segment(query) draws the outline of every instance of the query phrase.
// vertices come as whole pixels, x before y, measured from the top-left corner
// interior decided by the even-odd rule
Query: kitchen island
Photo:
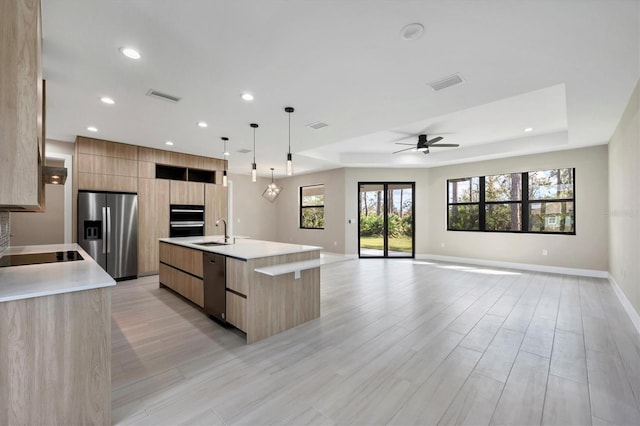
[[[273,242],[241,238],[226,241],[220,236],[160,238],[160,285],[171,289],[208,312],[206,300],[212,285],[205,272],[204,262],[208,254],[223,256],[225,273],[223,319],[246,334],[247,343],[252,343],[291,328],[320,316],[320,253],[321,247]]]
[[[84,424],[111,424],[111,288],[116,283],[93,259],[76,244],[10,247],[0,257],[1,264],[10,256],[57,252],[64,256],[69,252],[79,252],[83,260],[4,267],[0,268],[0,393],[0,424],[42,424],[55,425]]]

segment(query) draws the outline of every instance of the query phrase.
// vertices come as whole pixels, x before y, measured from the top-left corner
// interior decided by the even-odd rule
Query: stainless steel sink
[[[204,246],[212,246],[226,245],[230,245],[234,244],[230,241],[225,242],[221,241],[207,241],[209,242],[195,243],[193,244]]]

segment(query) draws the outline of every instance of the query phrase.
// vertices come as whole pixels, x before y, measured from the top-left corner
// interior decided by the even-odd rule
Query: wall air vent
[[[160,92],[153,89],[150,89],[146,94],[147,96],[166,101],[174,103],[178,103],[181,99],[180,97],[175,96]]]
[[[437,91],[465,82],[460,73],[457,73],[450,76],[444,78],[440,80],[429,83],[427,84],[435,91]]]
[[[244,148],[237,150],[236,152],[244,154],[252,152],[251,150]]]
[[[318,121],[306,125],[306,127],[309,127],[317,130],[328,126],[329,125],[323,122]]]

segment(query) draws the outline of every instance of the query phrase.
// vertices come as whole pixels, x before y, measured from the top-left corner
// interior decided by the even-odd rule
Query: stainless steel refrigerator
[[[125,193],[90,192],[80,191],[78,195],[78,218],[77,222],[78,226],[77,234],[78,244],[110,275],[116,280],[136,277],[138,261],[138,235],[137,195]]]

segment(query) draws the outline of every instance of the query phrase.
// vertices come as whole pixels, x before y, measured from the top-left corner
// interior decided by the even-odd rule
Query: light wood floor
[[[322,266],[322,317],[252,345],[245,345],[244,337],[209,320],[200,311],[157,284],[157,276],[119,283],[113,292],[112,420],[118,424],[168,425],[173,424],[541,424],[640,424],[640,338],[608,283],[601,279],[501,270],[420,261],[371,259],[349,261]]]

